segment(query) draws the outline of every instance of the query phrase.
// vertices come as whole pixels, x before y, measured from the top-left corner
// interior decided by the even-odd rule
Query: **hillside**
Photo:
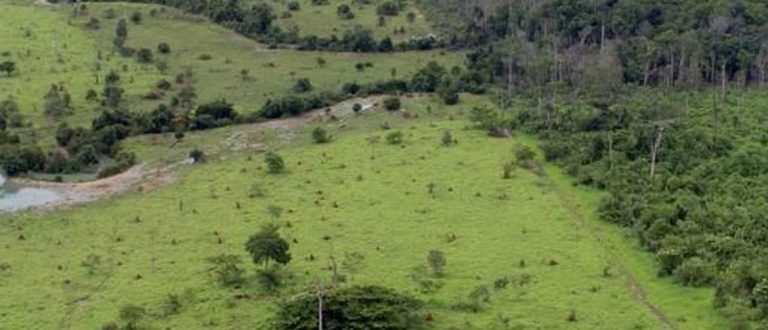
[[[0,330],[13,329],[472,329],[762,329],[768,320],[768,231],[765,226],[768,165],[763,58],[768,7],[757,1],[618,2],[614,1],[278,0],[197,1],[181,0],[136,0],[75,3],[8,1],[0,5],[0,189]]]

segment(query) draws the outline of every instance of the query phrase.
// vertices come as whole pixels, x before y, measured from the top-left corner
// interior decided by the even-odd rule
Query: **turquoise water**
[[[55,192],[47,189],[33,188],[9,189],[4,186],[6,179],[0,174],[0,211],[18,211],[33,207],[40,206],[60,200],[62,196]]]

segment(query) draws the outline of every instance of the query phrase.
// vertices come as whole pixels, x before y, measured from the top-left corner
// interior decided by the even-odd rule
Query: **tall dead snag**
[[[662,140],[665,129],[665,127],[661,126],[654,127],[655,137],[651,145],[651,152],[650,173],[650,177],[652,180],[655,174],[656,164],[659,150]]]

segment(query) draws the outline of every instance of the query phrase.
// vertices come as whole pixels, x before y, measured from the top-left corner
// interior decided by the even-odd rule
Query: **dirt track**
[[[143,164],[135,166],[124,172],[110,177],[93,181],[80,183],[59,183],[26,179],[13,178],[7,183],[11,186],[20,188],[24,187],[43,188],[55,192],[63,198],[54,202],[25,209],[37,211],[48,211],[71,205],[80,204],[108,198],[121,193],[133,191],[145,192],[169,185],[175,181],[179,168],[192,163],[187,159],[181,159],[174,163],[163,167],[151,168]],[[363,99],[354,99],[342,102],[331,107],[311,111],[300,116],[272,120],[261,123],[242,125],[235,127],[226,139],[212,149],[204,151],[209,157],[228,151],[241,151],[254,147],[246,145],[241,141],[245,132],[264,129],[271,129],[279,131],[281,139],[290,140],[294,138],[297,130],[312,121],[322,121],[334,116],[339,119],[339,124],[343,125],[352,112],[352,104],[361,102],[364,110],[372,108],[375,103],[381,100],[379,96]]]

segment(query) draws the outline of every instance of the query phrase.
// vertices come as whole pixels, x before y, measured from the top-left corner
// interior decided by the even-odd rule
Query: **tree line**
[[[177,8],[191,14],[206,16],[215,23],[248,37],[275,47],[281,44],[293,45],[299,50],[315,50],[361,52],[387,52],[413,50],[428,50],[445,46],[444,40],[432,35],[412,38],[395,44],[389,36],[377,40],[370,30],[358,25],[352,29],[344,31],[341,35],[324,36],[310,35],[300,36],[297,31],[284,31],[274,23],[278,17],[273,7],[265,2],[259,2],[249,7],[245,1],[238,0],[218,1],[159,0],[127,0],[127,2],[158,4]],[[405,1],[387,2],[386,10],[380,15],[397,15],[405,5]],[[90,0],[94,2],[114,2],[114,0]],[[300,10],[298,5],[291,10]],[[327,5],[327,3],[320,3],[316,5]]]
[[[713,0],[706,1],[694,0],[671,1],[551,0],[505,2],[493,0],[478,1],[420,0],[420,4],[446,37],[448,46],[472,47],[493,45],[497,75],[512,89],[558,83],[587,88],[595,70],[607,71],[605,78],[618,82],[667,87],[698,87],[704,84],[719,84],[725,94],[730,83],[763,85],[768,77],[768,3],[760,0],[743,0],[735,1]]]

